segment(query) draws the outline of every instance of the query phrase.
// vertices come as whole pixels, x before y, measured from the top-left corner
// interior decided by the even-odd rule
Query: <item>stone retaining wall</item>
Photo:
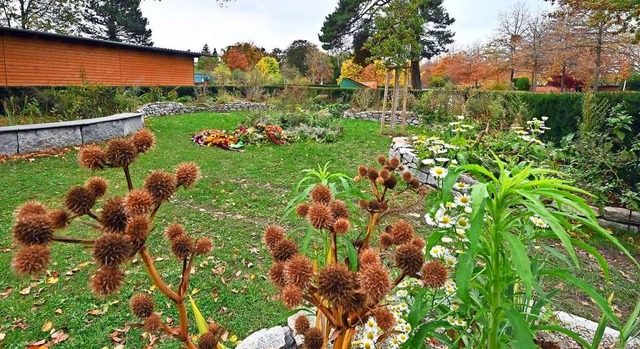
[[[372,121],[380,121],[382,113],[381,111],[369,111],[355,112],[347,110],[343,114],[344,117],[347,118]],[[407,110],[407,124],[411,126],[417,126],[421,124],[421,120],[419,116],[413,112]],[[401,125],[402,123],[401,111],[396,111],[396,121],[398,125]],[[385,114],[385,122],[390,123],[391,116],[391,112],[387,111]]]
[[[265,103],[261,103],[242,101],[237,101],[231,103],[216,105],[203,105],[185,106],[184,104],[176,102],[156,102],[145,104],[136,110],[146,116],[160,116],[181,114],[199,112],[215,112],[220,113],[251,110],[266,110],[271,107]]]
[[[0,155],[22,154],[44,150],[73,146],[103,141],[128,135],[144,127],[143,117],[142,113],[125,113],[99,118],[63,122],[0,127]]]
[[[412,147],[405,137],[396,137],[393,140],[389,150],[389,157],[396,157],[424,184],[434,187],[436,186],[435,180],[429,174],[429,168],[421,163]],[[635,212],[624,208],[612,207],[605,207],[601,213],[597,208],[592,207],[598,219],[601,226],[607,228],[613,228],[617,230],[626,231],[637,234],[640,230],[640,212]],[[469,184],[473,184],[478,182],[469,176],[462,175],[459,181]]]

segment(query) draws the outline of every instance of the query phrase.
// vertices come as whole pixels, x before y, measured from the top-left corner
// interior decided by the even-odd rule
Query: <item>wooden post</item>
[[[402,118],[402,132],[404,133],[406,129],[407,117],[407,113],[406,115],[407,109],[408,89],[410,77],[409,73],[410,69],[411,68],[405,67],[404,68],[404,74],[405,80],[403,94]]]
[[[394,84],[393,93],[392,97],[391,112],[390,120],[391,126],[391,131],[393,132],[395,130],[396,116],[397,97],[398,93],[399,75],[399,67],[395,65],[394,73],[395,71]]]
[[[384,92],[382,109],[381,114],[381,131],[380,129],[381,134],[384,134],[385,117],[386,111],[386,107],[388,96],[388,90],[390,78],[390,68],[387,68],[385,84],[385,88]]]

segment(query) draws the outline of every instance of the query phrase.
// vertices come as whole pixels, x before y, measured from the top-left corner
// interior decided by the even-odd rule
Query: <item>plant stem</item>
[[[52,240],[54,241],[68,243],[77,243],[82,244],[91,245],[95,244],[95,240],[87,239],[66,238],[65,237],[53,236]]]
[[[124,166],[123,167],[123,168],[127,182],[129,192],[130,191],[132,191],[134,189],[128,165]]]
[[[488,349],[497,349],[499,346],[500,318],[502,299],[502,271],[500,259],[500,248],[502,244],[500,242],[500,234],[498,226],[498,222],[494,222],[493,228],[491,232],[492,249],[491,254],[491,278],[492,282],[491,286],[490,303],[490,320],[488,340]]]
[[[363,243],[361,249],[362,250],[368,248],[371,237],[372,236],[376,226],[377,226],[379,220],[380,214],[381,213],[377,212],[371,215],[370,218],[365,237],[364,236]]]
[[[177,304],[181,300],[177,293],[169,288],[162,279],[158,273],[153,263],[153,258],[150,256],[146,246],[140,249],[139,254],[146,268],[149,275],[156,286],[162,293],[173,301]]]

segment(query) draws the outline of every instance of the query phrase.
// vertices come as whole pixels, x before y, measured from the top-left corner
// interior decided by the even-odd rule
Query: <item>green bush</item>
[[[516,78],[515,85],[516,90],[521,91],[528,91],[530,88],[530,82],[528,78],[526,77],[521,77],[517,79]]]
[[[445,86],[447,82],[446,78],[445,78],[441,76],[431,76],[429,80],[429,85],[434,88],[440,88],[445,87]]]

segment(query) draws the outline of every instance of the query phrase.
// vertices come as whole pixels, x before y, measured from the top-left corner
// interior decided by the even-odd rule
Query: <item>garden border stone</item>
[[[216,105],[198,105],[186,106],[181,103],[169,101],[157,102],[148,103],[138,108],[137,112],[141,113],[145,116],[161,116],[181,114],[201,112],[211,112],[222,113],[251,110],[258,111],[266,110],[271,108],[271,106],[265,103],[250,102],[241,100],[229,103]]]
[[[365,111],[357,112],[348,110],[343,113],[343,117],[353,119],[372,121],[379,121],[382,115],[382,111],[377,110],[371,111]],[[417,126],[421,124],[421,119],[416,113],[411,111],[407,111],[407,125],[412,126]],[[396,126],[401,125],[402,123],[401,111],[396,111]],[[391,111],[385,111],[385,122],[390,124],[391,118]]]
[[[98,118],[48,123],[0,127],[0,155],[24,154],[39,151],[98,142],[120,137],[124,137],[144,127],[143,115],[139,113],[124,113]]]

